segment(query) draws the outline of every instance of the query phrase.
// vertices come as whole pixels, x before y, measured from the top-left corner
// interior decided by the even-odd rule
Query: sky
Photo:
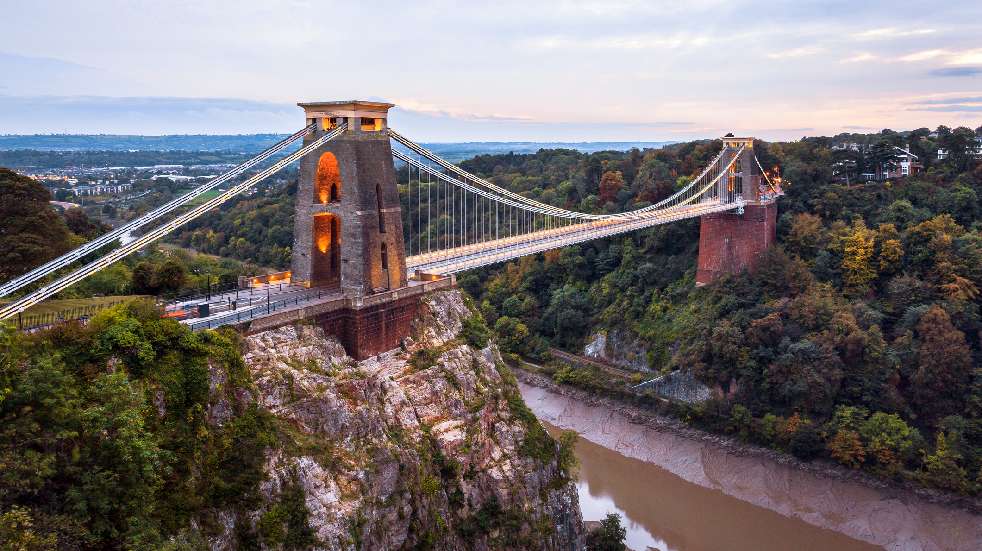
[[[0,133],[216,134],[290,132],[304,124],[298,101],[369,99],[395,102],[390,125],[418,141],[657,141],[715,137],[730,132],[770,139],[924,127],[982,125],[982,1],[825,1],[748,2],[739,0],[631,1],[380,1],[250,0],[222,1],[0,0],[5,32],[0,33]]]

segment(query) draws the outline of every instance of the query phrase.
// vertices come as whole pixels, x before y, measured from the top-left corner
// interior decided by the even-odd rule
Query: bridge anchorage
[[[724,137],[720,153],[684,187],[653,205],[617,214],[582,213],[546,204],[502,188],[443,159],[388,127],[387,113],[393,104],[365,101],[300,103],[308,123],[301,130],[210,182],[105,235],[0,286],[0,297],[46,278],[109,246],[110,252],[45,284],[0,308],[0,320],[7,319],[152,242],[246,190],[297,160],[301,166],[295,206],[295,233],[291,271],[242,280],[242,290],[212,298],[206,305],[197,305],[197,318],[182,320],[194,330],[236,324],[249,333],[303,320],[318,323],[341,340],[349,354],[359,360],[399,346],[408,333],[422,294],[453,285],[455,273],[570,245],[694,217],[701,218],[696,285],[704,285],[723,275],[754,269],[763,252],[774,241],[780,181],[772,180],[756,160],[753,138]],[[302,147],[240,182],[234,178],[270,159],[302,138]],[[228,187],[218,195],[198,205],[192,200],[219,185]],[[138,239],[121,245],[117,238],[136,229],[143,232]],[[169,304],[169,314],[184,313],[189,304]]]

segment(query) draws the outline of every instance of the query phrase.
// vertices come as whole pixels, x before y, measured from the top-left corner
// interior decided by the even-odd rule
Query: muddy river
[[[632,423],[622,414],[522,383],[521,391],[530,408],[551,429],[571,429],[581,434],[576,450],[580,465],[578,489],[584,520],[600,520],[609,512],[619,512],[628,530],[628,544],[633,550],[690,551],[866,550],[885,549],[900,551],[982,550],[982,518],[960,510],[929,503],[914,496],[900,496],[857,483],[829,479],[760,457],[734,455],[715,443],[698,441]]]

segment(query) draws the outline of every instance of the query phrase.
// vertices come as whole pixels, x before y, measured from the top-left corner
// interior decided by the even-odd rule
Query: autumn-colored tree
[[[964,491],[968,484],[967,472],[959,463],[962,458],[960,454],[952,448],[943,432],[939,432],[936,437],[936,445],[934,454],[925,456],[922,477],[928,483],[941,488],[958,492]]]
[[[877,412],[864,422],[860,429],[860,434],[866,442],[867,449],[872,457],[880,467],[891,473],[899,470],[907,456],[913,451],[915,438],[919,438],[916,429],[911,428],[899,415]]]
[[[947,312],[938,305],[932,305],[922,316],[917,326],[917,332],[920,342],[917,358],[917,368],[911,378],[911,393],[914,404],[918,406],[922,414],[935,418],[957,413],[961,410],[962,398],[965,394],[971,381],[972,371],[972,360],[971,351],[965,339],[965,334],[954,326]]]
[[[903,255],[903,248],[900,239],[888,239],[881,242],[879,257],[879,270],[884,273],[893,273],[899,268]]]
[[[831,456],[842,464],[852,468],[857,468],[862,465],[865,459],[865,449],[858,433],[853,430],[844,429],[836,432],[832,439],[828,442],[827,447]]]
[[[603,173],[600,181],[599,190],[600,198],[603,203],[613,202],[616,201],[618,192],[624,187],[624,181],[623,174],[619,171],[607,171]]]
[[[856,294],[861,294],[868,289],[868,284],[877,277],[877,272],[870,262],[873,255],[875,246],[875,233],[867,228],[863,220],[857,220],[842,242],[843,251],[842,268],[844,287]]]
[[[948,282],[941,285],[941,289],[945,296],[951,300],[960,301],[973,301],[979,294],[979,290],[973,281],[952,272],[948,278]]]
[[[822,220],[819,216],[809,213],[798,213],[793,217],[791,226],[787,240],[787,245],[790,250],[804,257],[810,258],[822,244],[823,238],[823,231]]]
[[[519,353],[526,352],[528,347],[526,342],[529,336],[529,332],[527,326],[517,319],[506,316],[499,317],[494,325],[494,329],[498,336],[501,347],[505,352]]]
[[[948,214],[941,214],[914,226],[908,233],[908,249],[911,253],[911,260],[916,264],[921,264],[925,269],[942,262],[949,262],[951,257],[951,251],[954,240],[964,234],[965,230]]]

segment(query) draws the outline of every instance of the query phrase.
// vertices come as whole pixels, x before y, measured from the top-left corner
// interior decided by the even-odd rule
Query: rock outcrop
[[[616,329],[598,331],[592,335],[583,350],[583,355],[625,368],[646,372],[651,371],[648,362],[648,348],[636,338],[624,331]]]
[[[253,380],[256,404],[275,417],[282,443],[267,449],[259,507],[223,524],[209,545],[214,551],[237,548],[236,523],[248,523],[251,533],[272,534],[259,539],[263,548],[291,547],[340,550],[439,549],[581,549],[582,529],[576,491],[560,458],[559,446],[549,438],[521,400],[515,381],[492,344],[474,343],[466,329],[473,315],[458,291],[448,290],[427,296],[404,348],[356,363],[336,340],[314,325],[286,326],[244,338],[244,360]],[[219,401],[208,413],[213,422],[221,422],[224,409]]]

